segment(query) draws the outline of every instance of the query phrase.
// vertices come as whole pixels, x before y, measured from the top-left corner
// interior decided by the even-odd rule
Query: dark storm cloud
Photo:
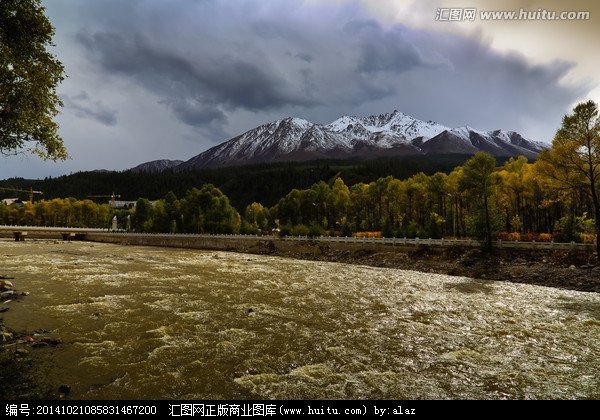
[[[225,113],[214,107],[209,107],[198,101],[193,99],[182,98],[163,102],[171,108],[178,119],[191,126],[200,126],[214,123],[221,124],[227,121]]]
[[[168,50],[139,34],[126,35],[108,32],[87,33],[82,31],[76,36],[79,42],[102,67],[104,71],[129,77],[146,88],[162,97],[161,102],[169,106],[177,118],[188,125],[201,126],[208,124],[220,125],[227,121],[225,111],[240,108],[253,111],[263,111],[291,105],[306,107],[317,104],[309,93],[293,89],[266,57],[254,57],[250,60],[243,57],[231,55],[221,50],[206,56],[194,56],[184,51],[178,51],[177,47]]]
[[[369,73],[373,72],[386,71],[398,74],[410,70],[428,66],[427,62],[422,56],[416,45],[406,40],[403,33],[404,27],[397,25],[387,30],[383,30],[377,22],[372,20],[352,21],[344,25],[344,32],[358,40],[360,51],[357,66],[357,71]]]
[[[235,112],[248,111],[256,115],[256,125],[265,122],[266,116],[298,114],[317,119],[359,109],[369,113],[397,108],[421,118],[434,119],[449,125],[465,123],[485,129],[493,127],[521,130],[526,124],[545,124],[558,118],[573,102],[587,93],[592,85],[563,81],[574,64],[562,62],[532,65],[522,55],[494,53],[487,41],[478,38],[411,29],[400,24],[384,25],[373,19],[367,10],[350,3],[337,5],[334,11],[329,3],[310,3],[293,0],[264,1],[238,0],[197,2],[181,0],[174,2],[148,0],[110,3],[111,7],[93,9],[100,18],[88,29],[79,31],[76,38],[100,73],[134,82],[157,96],[180,122],[207,131],[214,140],[220,140]]]
[[[103,125],[112,126],[116,125],[117,121],[117,111],[109,108],[100,101],[92,101],[86,91],[82,91],[78,94],[73,96],[63,95],[61,97],[65,108],[73,112],[77,117],[95,120]]]

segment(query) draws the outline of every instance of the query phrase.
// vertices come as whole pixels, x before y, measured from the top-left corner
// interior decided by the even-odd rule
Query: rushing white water
[[[600,398],[600,295],[519,284],[475,281],[465,278],[397,270],[232,253],[46,241],[0,242],[0,274],[13,275],[15,288],[32,293],[3,314],[7,325],[19,330],[47,329],[65,342],[54,349],[37,349],[32,351],[51,361],[44,372],[48,383],[72,385],[72,398],[568,398]]]

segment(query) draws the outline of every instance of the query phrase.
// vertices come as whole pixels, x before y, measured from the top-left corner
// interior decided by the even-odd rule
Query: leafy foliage
[[[56,92],[56,86],[64,79],[64,69],[61,63],[46,49],[52,45],[54,29],[45,15],[40,0],[1,0],[0,5],[0,153],[5,154],[15,153],[21,150],[29,143],[35,144],[30,150],[45,158],[54,159],[65,159],[67,154],[62,141],[57,132],[58,126],[53,120],[62,104]]]
[[[542,163],[541,168],[544,175],[553,181],[556,188],[566,192],[565,196],[570,200],[577,199],[577,193],[587,196],[591,202],[595,223],[597,250],[600,254],[600,122],[598,105],[591,100],[575,106],[572,114],[564,116],[561,127],[556,133],[551,149],[541,154],[540,159]]]
[[[29,225],[85,227],[108,228],[110,219],[119,212],[115,212],[109,208],[108,204],[97,204],[89,200],[77,200],[73,198],[68,198],[64,199],[59,199],[45,200],[34,203],[27,202],[21,205],[9,205],[0,204],[0,222],[4,224]]]

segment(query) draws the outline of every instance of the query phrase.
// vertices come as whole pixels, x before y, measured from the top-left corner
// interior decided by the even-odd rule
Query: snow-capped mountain
[[[531,158],[536,156],[545,146],[541,143],[525,139],[516,132],[496,130],[487,132],[479,131],[467,126],[452,129],[432,121],[422,121],[397,111],[392,113],[366,117],[343,116],[326,125],[317,124],[298,118],[286,118],[259,126],[210,149],[175,167],[177,171],[223,166],[282,161],[301,161],[328,158],[338,159],[351,158],[367,158],[430,154],[448,154],[452,153],[473,154],[481,150],[496,156],[513,156],[524,155]]]

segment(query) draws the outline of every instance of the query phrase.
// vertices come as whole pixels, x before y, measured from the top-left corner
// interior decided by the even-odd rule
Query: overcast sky
[[[0,178],[54,176],[81,170],[104,169],[122,170],[153,159],[186,159],[258,125],[287,116],[295,116],[325,124],[344,114],[363,116],[398,110],[423,120],[433,120],[451,127],[467,125],[483,130],[512,129],[532,139],[550,142],[563,114],[582,99],[600,100],[597,45],[600,25],[592,2],[573,2],[567,8],[556,1],[477,1],[315,0],[45,0],[47,13],[56,28],[55,54],[64,63],[68,77],[58,89],[65,105],[58,119],[61,133],[72,159],[62,162],[45,162],[34,156],[0,157]],[[590,10],[590,21],[548,22],[436,22],[436,8],[461,6],[487,10]]]

